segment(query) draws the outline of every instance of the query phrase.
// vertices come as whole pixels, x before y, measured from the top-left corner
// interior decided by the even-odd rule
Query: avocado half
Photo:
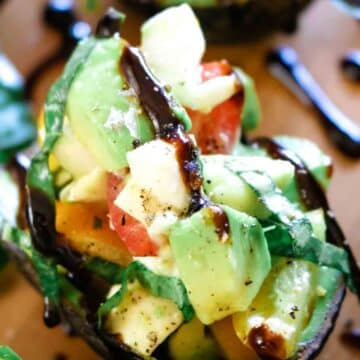
[[[87,313],[77,308],[71,303],[63,298],[60,307],[60,314],[62,322],[69,325],[75,334],[82,337],[97,353],[105,359],[142,360],[142,358],[131,352],[131,350],[117,339],[97,328],[96,316]],[[336,291],[331,300],[331,305],[327,309],[325,319],[322,323],[317,324],[317,330],[315,334],[309,341],[301,344],[297,352],[290,360],[306,360],[313,359],[320,352],[332,330],[335,323],[345,295],[346,287],[343,278],[340,276]],[[41,293],[37,274],[33,266],[26,253],[10,242],[3,241],[2,245],[17,264],[20,270],[28,281]],[[169,359],[166,343],[165,346],[160,346],[153,355],[153,359],[161,360],[165,360]]]
[[[198,7],[193,5],[193,9],[201,24],[203,30],[208,41],[215,43],[224,43],[253,41],[268,35],[276,31],[283,31],[289,33],[295,32],[297,25],[297,19],[299,14],[312,0],[254,0],[236,1],[232,0],[226,1],[221,0],[215,5]],[[160,0],[125,0],[125,2],[135,6],[137,10],[142,11],[150,15],[154,14],[165,7]],[[177,4],[184,2],[191,5],[191,1],[182,0],[177,2]]]

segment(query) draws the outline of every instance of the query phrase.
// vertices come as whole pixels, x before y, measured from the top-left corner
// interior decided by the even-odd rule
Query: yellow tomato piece
[[[253,350],[243,344],[236,334],[233,325],[231,316],[223,319],[214,323],[210,327],[212,334],[213,332],[214,337],[226,359],[227,360],[255,360],[260,359]]]
[[[102,258],[109,261],[123,265],[127,265],[131,260],[131,256],[122,241],[114,231],[109,228],[109,221],[105,204],[99,202],[87,203],[78,202],[74,203],[62,202],[56,202],[56,230],[63,235],[63,240],[73,249],[81,253]]]

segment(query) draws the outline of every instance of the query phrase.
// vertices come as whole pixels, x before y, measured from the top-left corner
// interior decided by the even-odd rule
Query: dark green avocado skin
[[[194,8],[196,15],[199,19],[206,36],[207,40],[213,43],[221,43],[246,42],[253,41],[268,35],[276,31],[283,31],[289,33],[295,32],[297,25],[297,18],[299,14],[312,0],[250,0],[243,5],[223,4],[221,0],[218,6],[205,8]],[[155,13],[161,9],[153,0],[124,0],[130,4],[135,5],[138,10],[151,14]]]
[[[105,359],[114,360],[118,359],[127,360],[143,360],[134,354],[121,343],[108,335],[98,331],[96,327],[96,321],[79,313],[70,303],[63,302],[61,308],[61,314],[63,322],[69,325],[75,334],[82,337],[97,353]],[[309,360],[314,359],[321,350],[325,343],[333,328],[344,298],[345,292],[345,286],[343,281],[340,281],[327,314],[326,319],[320,327],[320,330],[314,338],[307,343],[302,345],[295,356],[290,360]],[[21,271],[31,284],[38,290],[38,285],[36,273],[28,259],[25,253],[11,243],[4,242],[3,245],[17,264]],[[157,360],[169,360],[168,355],[161,350],[161,355],[157,356]]]

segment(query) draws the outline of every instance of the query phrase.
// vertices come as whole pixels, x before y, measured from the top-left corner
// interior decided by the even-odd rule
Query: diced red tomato
[[[215,107],[211,112],[207,114],[189,109],[187,109],[188,113],[192,120],[193,125],[192,129],[202,153],[207,154],[211,154],[218,153],[227,154],[231,152],[238,138],[240,127],[240,121],[243,102],[243,94],[240,90],[239,92],[227,100]],[[216,77],[231,74],[232,69],[227,61],[223,60],[222,61],[206,63],[202,64],[202,80],[204,82]]]
[[[152,256],[157,254],[157,247],[150,237],[145,226],[135,218],[114,204],[114,201],[121,190],[122,186],[122,179],[113,174],[109,174],[108,179],[108,204],[110,220],[116,232],[127,247],[130,253],[134,256]]]

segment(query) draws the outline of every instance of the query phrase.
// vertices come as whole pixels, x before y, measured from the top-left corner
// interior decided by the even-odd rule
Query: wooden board
[[[334,159],[335,173],[329,193],[330,202],[359,260],[360,258],[359,236],[360,220],[360,160],[350,160],[338,152],[328,140],[313,110],[304,106],[286,89],[269,75],[264,66],[264,53],[275,44],[290,44],[297,49],[303,61],[336,104],[360,124],[360,85],[352,83],[344,78],[339,69],[338,63],[342,55],[350,48],[360,47],[360,28],[359,24],[333,8],[328,0],[318,0],[306,13],[301,21],[298,33],[293,38],[280,35],[252,45],[218,46],[209,47],[206,58],[211,59],[227,58],[234,64],[240,65],[254,77],[260,97],[263,111],[263,122],[257,133],[266,135],[279,134],[288,134],[306,137],[317,142]],[[90,360],[98,358],[81,340],[65,336],[61,328],[47,330],[42,322],[42,300],[11,266],[0,278],[0,343],[10,344],[25,360],[42,360],[61,359],[64,354],[68,360]],[[42,6],[46,0],[8,0],[0,11],[0,47],[10,58],[25,76],[45,56],[53,51],[58,42],[57,36],[50,30],[45,28],[40,22]],[[360,351],[352,346],[345,346],[340,340],[340,333],[346,321],[351,319],[360,327],[360,314],[359,305],[354,296],[348,294],[335,329],[319,359],[351,360],[360,358]],[[40,107],[48,87],[61,70],[62,63],[58,66],[49,70],[36,89],[34,106],[37,111]],[[123,35],[134,43],[138,43],[138,28],[143,18],[128,9],[128,20],[122,31]],[[94,23],[95,16],[91,15],[88,20]]]

